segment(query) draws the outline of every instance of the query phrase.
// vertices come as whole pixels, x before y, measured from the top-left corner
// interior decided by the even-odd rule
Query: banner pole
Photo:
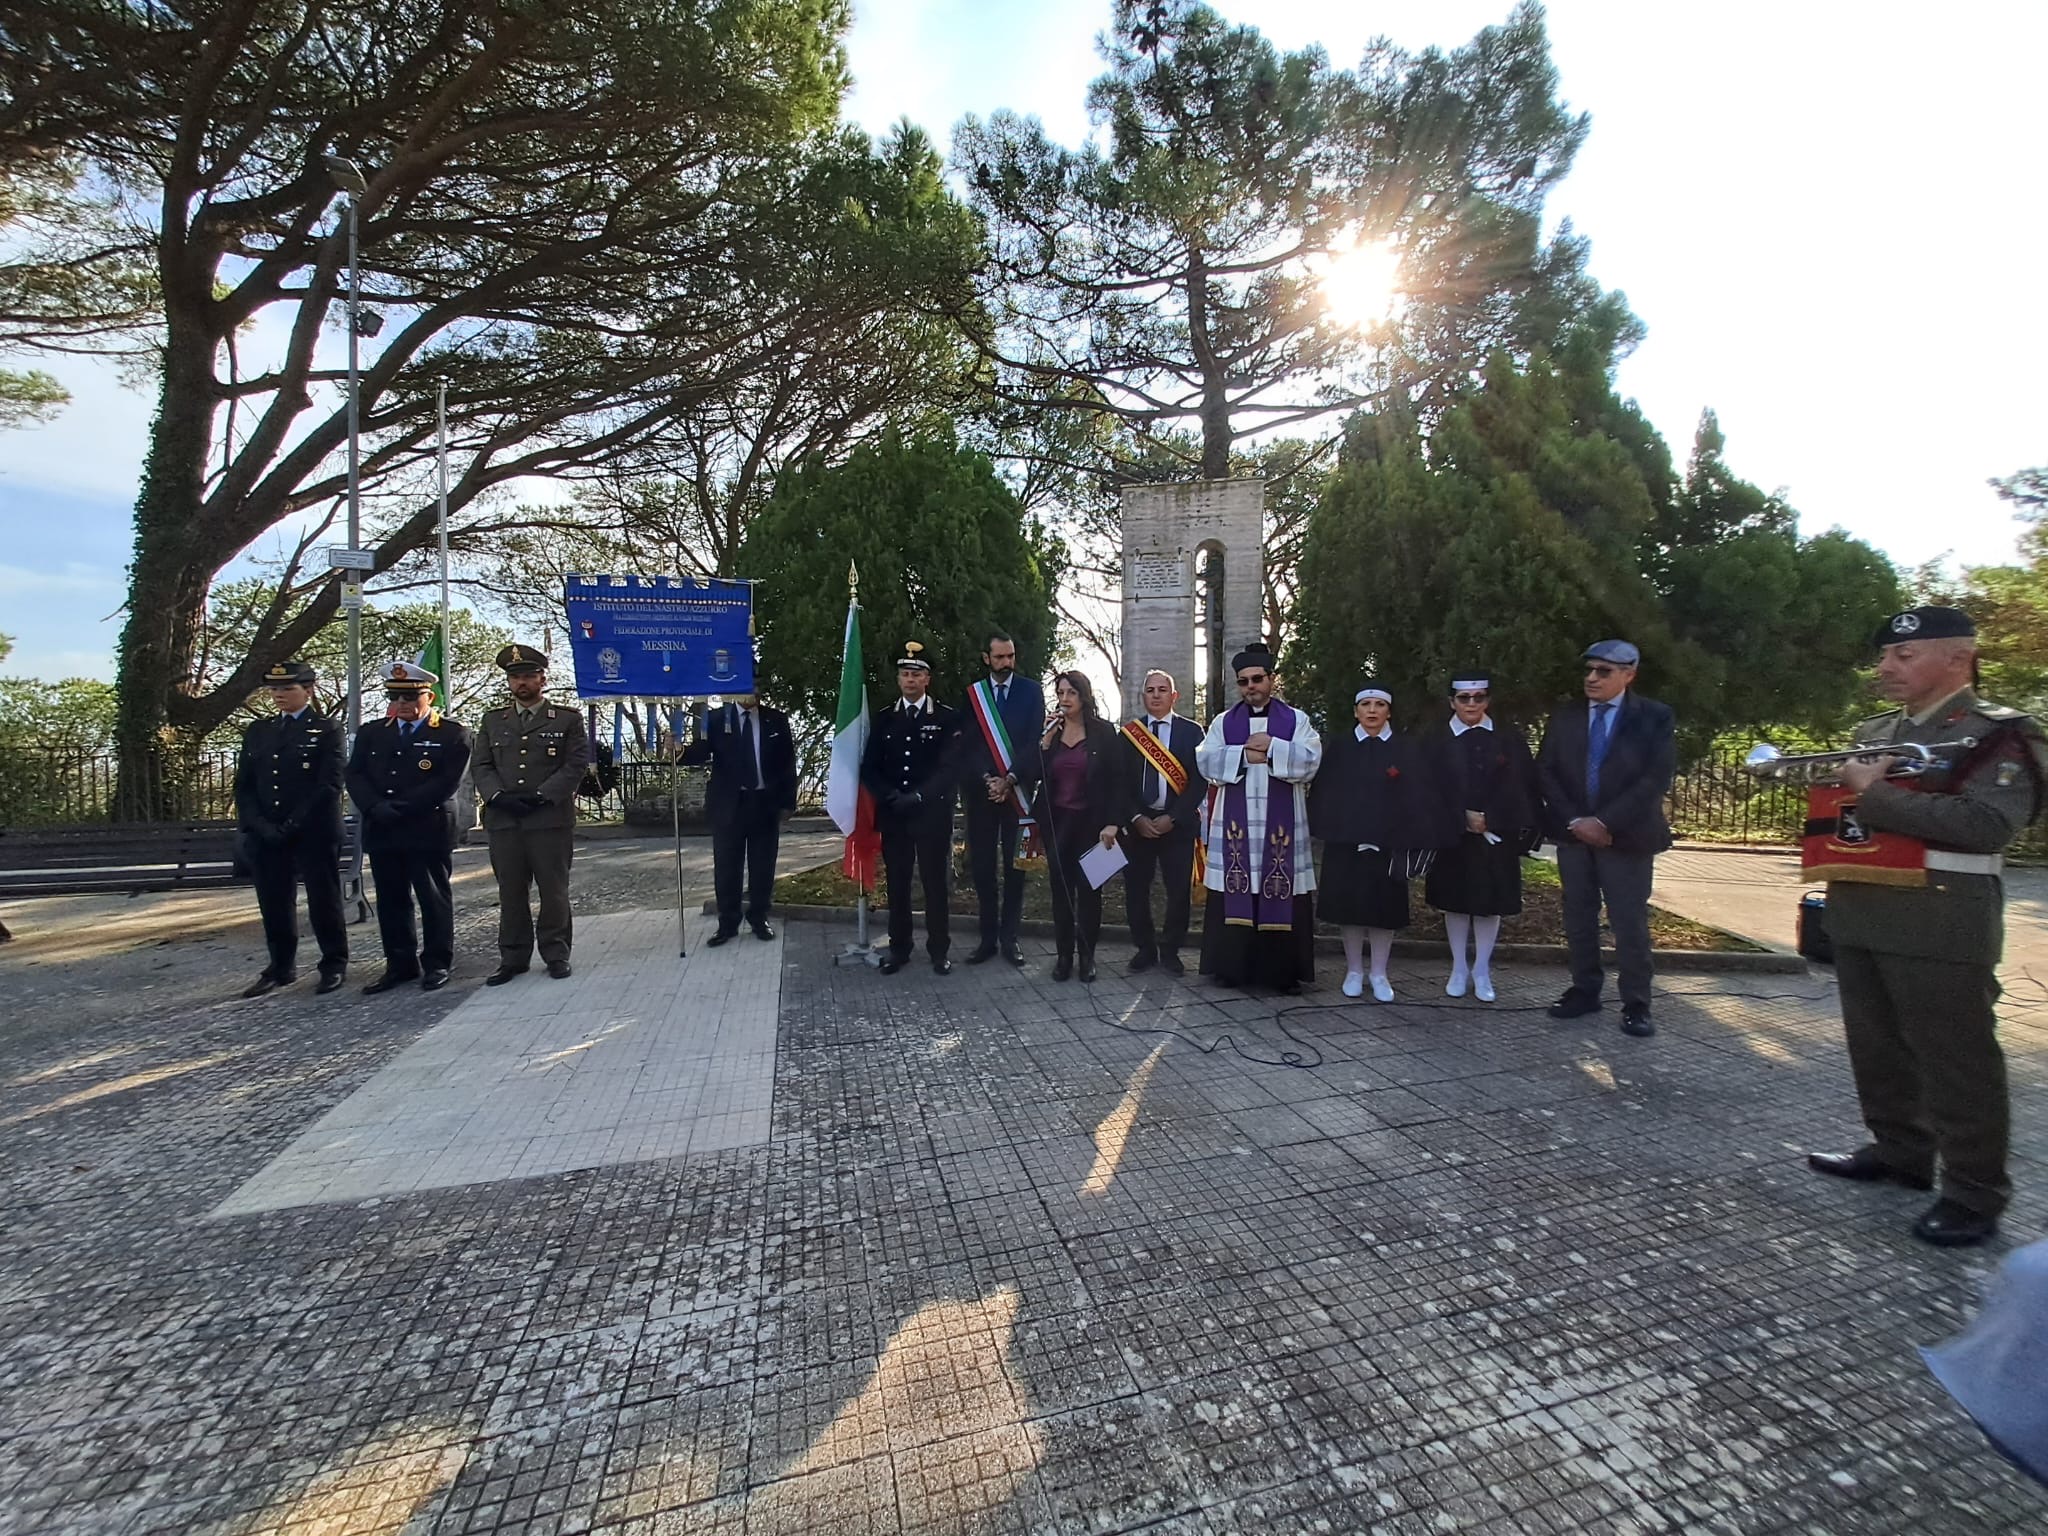
[[[687,914],[680,809],[681,738],[679,732],[672,731],[671,746],[671,792],[678,915],[678,958],[687,958],[686,928]]]

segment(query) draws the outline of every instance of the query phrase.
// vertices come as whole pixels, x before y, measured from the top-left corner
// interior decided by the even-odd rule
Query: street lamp
[[[347,318],[348,346],[347,403],[347,546],[352,552],[360,547],[359,446],[359,337],[381,330],[381,316],[375,326],[367,326],[360,305],[358,251],[358,204],[369,188],[361,169],[345,157],[329,154],[323,158],[330,180],[347,197],[349,266]],[[356,583],[355,601],[346,608],[347,691],[344,723],[347,748],[352,750],[361,715],[361,572],[349,570]],[[351,861],[350,899],[361,905],[363,856],[359,826]]]

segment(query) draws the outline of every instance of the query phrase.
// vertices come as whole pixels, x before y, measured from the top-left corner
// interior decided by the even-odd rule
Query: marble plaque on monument
[[[1137,599],[1160,598],[1184,598],[1192,594],[1192,582],[1185,553],[1178,551],[1141,551],[1133,552],[1129,595]]]

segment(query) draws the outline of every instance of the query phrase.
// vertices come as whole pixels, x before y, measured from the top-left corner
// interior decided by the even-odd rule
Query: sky
[[[1688,7],[1629,0],[1555,0],[1547,12],[1563,98],[1593,119],[1588,142],[1549,206],[1591,239],[1593,274],[1626,294],[1649,336],[1618,377],[1682,458],[1704,407],[1717,410],[1735,472],[1790,499],[1807,534],[1841,526],[1909,566],[1945,555],[1958,564],[2011,559],[2016,525],[1985,481],[2048,460],[2040,360],[2048,357],[2048,286],[2040,278],[2048,205],[2037,193],[2044,147],[2037,68],[2048,47],[2048,7],[2035,0],[1969,0],[1932,10],[1891,0],[1855,7],[1743,0]],[[1,669],[12,675],[111,677],[134,486],[153,401],[91,361],[45,365],[73,390],[78,402],[52,425],[0,433],[0,629],[18,642]],[[848,116],[878,136],[906,117],[946,146],[959,119],[1004,108],[1039,117],[1055,138],[1074,145],[1086,137],[1085,86],[1102,68],[1093,41],[1109,17],[1108,0],[855,0]],[[1410,48],[1457,45],[1507,14],[1509,0],[1225,0],[1217,8],[1289,49],[1320,43],[1338,66],[1352,66],[1373,34]]]

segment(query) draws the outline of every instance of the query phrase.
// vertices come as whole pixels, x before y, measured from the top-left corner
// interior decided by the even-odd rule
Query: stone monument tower
[[[1214,680],[1227,678],[1229,656],[1239,646],[1264,636],[1262,603],[1264,482],[1255,478],[1126,486],[1121,497],[1123,547],[1122,702],[1125,720],[1140,712],[1142,680],[1147,669],[1160,668],[1175,676],[1182,696],[1179,708],[1206,726],[1209,716],[1237,701],[1234,686],[1215,687]],[[1197,701],[1196,678],[1210,679],[1209,696]],[[1197,628],[1203,654],[1197,663]]]

